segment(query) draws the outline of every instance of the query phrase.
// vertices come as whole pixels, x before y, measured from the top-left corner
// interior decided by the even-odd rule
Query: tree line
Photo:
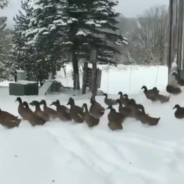
[[[165,64],[166,59],[168,15],[167,9],[163,6],[155,6],[136,18],[127,18],[113,10],[117,3],[105,0],[93,0],[89,1],[83,0],[38,0],[35,5],[29,0],[24,0],[21,4],[21,9],[14,18],[15,25],[13,30],[7,29],[6,25],[7,17],[0,17],[0,71],[0,79],[10,79],[16,70],[23,70],[26,72],[27,80],[32,80],[41,82],[49,77],[50,73],[54,79],[56,72],[68,63],[72,64],[73,70],[74,88],[79,90],[79,64],[90,63],[90,54],[91,50],[97,50],[97,64],[104,64],[117,65],[118,63],[129,64]],[[0,8],[4,8],[7,4],[7,0],[0,0]]]

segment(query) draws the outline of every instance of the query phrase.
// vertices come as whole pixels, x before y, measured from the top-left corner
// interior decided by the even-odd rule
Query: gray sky
[[[169,0],[119,0],[119,4],[116,9],[117,11],[121,13],[125,16],[130,17],[136,17],[136,16],[141,14],[142,13],[147,9],[154,5],[167,5],[169,4]],[[18,11],[20,7],[21,1],[21,0],[10,0],[9,7],[3,10],[0,10],[0,17],[1,15],[5,15],[7,16],[9,20],[8,21],[8,26],[9,24],[12,28],[13,22],[13,18]]]

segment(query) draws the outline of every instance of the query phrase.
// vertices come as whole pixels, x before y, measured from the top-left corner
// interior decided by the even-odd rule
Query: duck
[[[83,117],[84,115],[83,108],[75,105],[75,103],[74,99],[70,97],[68,101],[67,105],[70,105],[70,112],[69,110],[70,114],[70,115],[74,122],[79,123],[83,123],[84,121]]]
[[[130,108],[126,106],[123,106],[122,102],[118,99],[116,100],[119,105],[119,108],[118,106],[119,114],[120,112],[123,116],[127,117],[131,117],[131,114],[132,112]]]
[[[52,106],[53,104],[56,108],[57,117],[62,121],[66,122],[67,121],[71,121],[72,119],[70,113],[67,111],[69,111],[67,107],[67,109],[63,107],[66,107],[61,105],[60,104],[59,100],[55,100],[57,101],[51,103]]]
[[[119,99],[124,106],[126,100],[124,98],[123,92],[119,91],[118,95],[120,95]]]
[[[126,94],[123,95],[124,101],[124,105],[129,105],[127,104],[131,105],[135,105],[136,103],[137,102],[133,99],[129,99],[128,95]]]
[[[108,127],[113,131],[117,130],[121,130],[123,129],[123,125],[121,124],[124,122],[125,118],[126,117],[121,114],[122,113],[117,113],[116,111],[112,106],[108,106],[107,110],[108,109],[110,109],[110,111],[108,115]]]
[[[146,113],[140,111],[137,116],[136,119],[142,122],[142,124],[147,124],[151,126],[153,126],[157,125],[160,119],[160,116],[159,118],[155,118],[148,115],[149,114],[144,114]]]
[[[117,104],[116,100],[112,99],[108,99],[108,95],[106,93],[102,94],[105,96],[104,103],[108,106],[110,106],[117,105]]]
[[[129,99],[128,95],[126,94],[124,94],[124,98],[126,101],[125,106],[128,107],[133,111],[141,110],[141,111],[145,112],[145,109],[143,105],[141,104],[137,104],[135,100],[133,99]]]
[[[4,111],[3,112],[0,108],[0,124],[5,127],[9,129],[11,128],[18,127],[20,124],[21,122],[21,118],[20,120],[17,116],[13,116],[15,115],[8,113],[10,112]]]
[[[26,108],[26,111],[30,113],[34,113],[33,112],[30,108],[27,102],[25,100],[23,103],[24,108]]]
[[[184,80],[180,78],[178,74],[174,72],[172,75],[174,76],[178,83],[178,85],[183,86],[184,86]]]
[[[84,120],[89,127],[93,127],[98,125],[100,121],[100,119],[96,118],[89,113],[87,104],[85,102],[82,107],[83,107],[84,113]]]
[[[25,120],[29,119],[28,118],[28,114],[27,111],[28,113],[27,108],[26,110],[23,104],[22,99],[20,97],[16,97],[18,98],[14,101],[19,102],[18,111],[19,115]]]
[[[176,87],[169,85],[166,86],[166,90],[169,94],[170,93],[174,95],[177,95],[181,93],[182,92],[180,88],[178,87]]]
[[[94,99],[96,98],[92,96],[90,100],[91,105],[89,111],[91,115],[98,119],[102,117],[103,116],[105,112],[105,108],[99,103]]]
[[[160,117],[158,118],[152,117],[148,115],[147,116],[147,121],[148,125],[152,126],[156,126],[159,122],[161,118]]]
[[[57,103],[58,112],[59,111],[65,112],[63,111],[68,112],[69,112],[69,107],[68,109],[65,105],[61,105],[59,100],[56,100],[54,103],[55,107]],[[54,104],[52,103],[49,105],[52,106]]]
[[[46,101],[45,100],[41,100],[40,103],[40,105],[43,105],[43,111],[49,115],[49,119],[54,119],[58,118],[57,111],[53,109],[48,107]]]
[[[26,120],[33,126],[39,125],[43,125],[47,122],[46,121],[34,113],[29,107],[28,103],[24,101],[23,103],[24,109],[24,111],[23,112],[26,118],[25,120]]]
[[[144,93],[147,99],[151,100],[152,102],[157,101],[158,101],[158,98],[157,100],[156,95],[158,95],[159,91],[155,86],[153,89],[148,90],[146,86],[142,86],[141,90],[142,89],[144,89]]]
[[[183,119],[184,117],[184,108],[177,104],[172,108],[175,109],[176,109],[175,114],[174,114],[177,119]]]
[[[38,116],[46,121],[49,121],[49,114],[41,110],[40,105],[40,103],[38,101],[34,100],[28,104],[32,105],[30,106],[35,106],[35,110],[34,113]]]
[[[164,103],[169,102],[170,98],[170,96],[165,96],[161,94],[157,94],[157,96],[156,96],[159,102],[160,101],[162,103]]]

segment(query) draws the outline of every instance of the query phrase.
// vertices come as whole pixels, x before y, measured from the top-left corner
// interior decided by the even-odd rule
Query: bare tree
[[[140,15],[137,19],[137,28],[133,34],[132,37],[132,45],[134,48],[133,50],[137,52],[144,61],[142,62],[149,62],[147,63],[155,62],[161,64],[165,64],[165,50],[167,39],[168,21],[168,14],[167,10],[165,6],[155,6],[147,10],[141,17]],[[145,58],[145,54],[146,52],[146,56]]]

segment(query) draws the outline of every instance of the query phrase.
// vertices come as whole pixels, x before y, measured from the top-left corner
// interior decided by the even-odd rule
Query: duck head
[[[33,101],[30,103],[28,103],[32,106],[39,106],[41,104],[39,102],[34,100],[35,101]]]
[[[29,107],[28,103],[24,101],[23,104],[23,105],[25,108],[29,108]]]
[[[88,111],[87,104],[85,102],[82,107],[84,111],[84,112]]]
[[[57,107],[57,106],[61,105],[60,104],[59,100],[57,100],[53,102],[49,105],[52,106],[53,106],[53,105]]]
[[[103,97],[104,95],[106,99],[108,95],[106,94],[108,93],[103,93]]]
[[[18,101],[21,105],[22,101],[22,99],[20,97],[16,97],[18,98],[14,101],[17,102]]]
[[[123,93],[120,91],[118,94],[118,95],[123,96]]]
[[[93,104],[95,103],[95,97],[93,95],[90,99],[90,103]]]
[[[127,99],[128,99],[128,95],[126,94],[122,95]]]
[[[177,103],[173,108],[174,109],[178,109],[176,110],[180,109],[180,107]]]
[[[145,93],[147,91],[147,87],[146,86],[142,86],[141,90],[142,89],[144,89]]]
[[[106,110],[110,109],[111,111],[113,109],[112,105],[111,105],[107,107]]]
[[[70,97],[68,101],[67,105],[74,105],[75,104],[74,99]]]
[[[46,101],[45,100],[41,100],[39,104],[42,105],[46,105]]]

